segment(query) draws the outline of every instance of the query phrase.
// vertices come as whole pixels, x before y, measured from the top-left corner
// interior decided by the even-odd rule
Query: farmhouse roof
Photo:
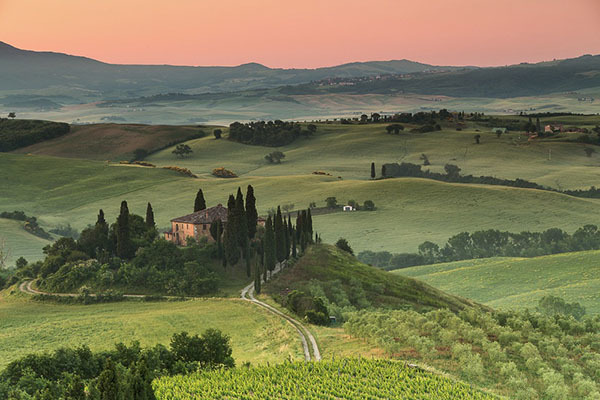
[[[226,207],[222,206],[222,204],[218,204],[217,206],[212,207],[190,214],[176,218],[172,219],[171,222],[175,222],[195,224],[209,224],[219,219],[223,222],[227,222],[227,215],[228,211]]]

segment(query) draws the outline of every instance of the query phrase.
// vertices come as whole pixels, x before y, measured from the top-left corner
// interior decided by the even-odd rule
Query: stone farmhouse
[[[203,237],[207,238],[209,242],[214,242],[210,232],[210,226],[214,221],[219,220],[225,225],[227,219],[228,209],[221,204],[190,214],[176,218],[171,220],[171,230],[164,232],[164,238],[180,246],[185,246],[187,243],[187,238],[192,237],[197,240]],[[258,217],[258,224],[264,226],[265,219]]]

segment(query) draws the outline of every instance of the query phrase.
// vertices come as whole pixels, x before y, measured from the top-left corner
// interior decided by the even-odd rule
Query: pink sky
[[[248,62],[258,62],[271,67],[320,67],[355,61],[407,59],[440,65],[502,65],[523,62],[532,62],[600,53],[600,0],[279,0],[30,0],[0,0],[0,39],[19,48],[56,51],[85,56],[113,63],[197,65],[236,65]]]

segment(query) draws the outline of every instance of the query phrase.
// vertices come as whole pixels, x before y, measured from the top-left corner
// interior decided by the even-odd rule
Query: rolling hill
[[[570,302],[578,302],[584,306],[590,314],[600,313],[600,280],[598,274],[600,267],[600,251],[587,251],[530,258],[497,258],[461,261],[449,263],[415,267],[394,271],[395,275],[407,276],[422,280],[444,291],[473,299],[494,308],[509,309],[535,308],[540,298],[549,295],[561,297]]]

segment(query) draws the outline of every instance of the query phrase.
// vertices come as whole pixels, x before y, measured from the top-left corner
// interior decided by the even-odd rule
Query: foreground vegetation
[[[161,378],[153,383],[158,400],[168,400],[230,398],[243,399],[306,399],[341,398],[350,400],[367,398],[372,399],[408,398],[431,399],[492,399],[496,397],[481,392],[465,384],[392,361],[360,359],[343,359],[310,363],[288,363],[279,365],[200,372],[192,375]]]
[[[469,309],[456,314],[446,310],[437,310],[423,314],[412,311],[390,311],[362,312],[351,314],[343,328],[353,336],[365,338],[374,344],[384,348],[389,354],[402,359],[414,359],[461,377],[471,383],[491,388],[516,399],[530,400],[537,399],[597,399],[600,395],[598,383],[600,366],[600,318],[596,317],[578,321],[573,316],[557,314],[550,316],[529,312],[504,312],[492,313]]]

